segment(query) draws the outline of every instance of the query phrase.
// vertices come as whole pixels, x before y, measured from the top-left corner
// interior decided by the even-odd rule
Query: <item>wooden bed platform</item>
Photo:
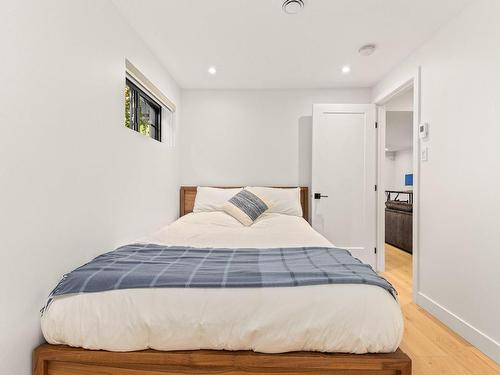
[[[33,352],[33,375],[172,375],[191,374],[248,375],[252,374],[295,375],[411,375],[411,359],[399,349],[395,353],[383,354],[366,354],[362,355],[308,352],[297,352],[274,354],[257,353],[249,351],[227,351],[205,350],[183,351],[160,351],[150,350],[131,352],[119,352],[97,351],[58,345],[42,344]],[[180,217],[192,211],[197,187],[183,186],[180,191]],[[309,196],[307,187],[301,187],[301,202],[305,220],[309,218]]]
[[[298,352],[275,354],[267,354],[244,351],[214,351],[208,350],[163,352],[151,350],[132,352],[117,352],[95,351],[56,345],[44,344],[35,349],[33,357],[33,375],[158,375],[205,374],[238,375],[258,374],[291,375],[305,374],[312,375],[411,375],[411,362],[408,356],[399,349],[394,353],[357,355],[343,354],[328,354],[309,352]]]
[[[181,186],[180,191],[180,216],[183,216],[193,211],[195,199],[197,191],[197,186]],[[303,214],[303,218],[307,221],[309,221],[309,198],[308,187],[300,187],[300,198]],[[217,187],[220,188],[226,189],[229,188],[239,188],[239,186],[233,186],[231,187]],[[279,187],[282,188],[298,188],[296,187]]]

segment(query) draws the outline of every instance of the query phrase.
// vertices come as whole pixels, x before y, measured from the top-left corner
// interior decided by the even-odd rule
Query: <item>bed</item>
[[[185,288],[127,289],[64,296],[53,301],[42,317],[42,330],[48,343],[36,349],[34,355],[34,375],[76,374],[174,374],[197,373],[253,374],[264,373],[369,374],[411,374],[411,361],[398,347],[403,333],[403,322],[400,308],[393,296],[384,289],[371,285],[317,285],[298,287],[222,289]],[[303,246],[327,247],[332,245],[310,227],[305,219],[308,215],[308,188],[301,188],[301,201],[304,218],[273,213],[264,214],[248,229],[223,212],[192,213],[197,187],[182,187],[180,203],[180,219],[140,241],[171,246],[182,245],[201,247],[281,248]]]

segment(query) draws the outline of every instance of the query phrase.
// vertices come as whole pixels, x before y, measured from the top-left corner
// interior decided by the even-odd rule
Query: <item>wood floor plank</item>
[[[397,290],[405,321],[405,334],[400,348],[409,355],[412,360],[413,368],[413,375],[500,375],[500,367],[468,342],[456,334],[418,306],[412,303],[412,259],[411,255],[390,245],[385,245],[386,271],[382,274]]]

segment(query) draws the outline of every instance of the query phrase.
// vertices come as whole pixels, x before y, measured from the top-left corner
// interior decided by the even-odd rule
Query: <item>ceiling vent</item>
[[[374,53],[376,49],[376,45],[374,44],[369,44],[362,46],[358,51],[361,55],[365,56],[369,56],[373,54]]]
[[[304,7],[304,0],[284,0],[282,4],[282,10],[287,14],[296,14],[300,12]]]

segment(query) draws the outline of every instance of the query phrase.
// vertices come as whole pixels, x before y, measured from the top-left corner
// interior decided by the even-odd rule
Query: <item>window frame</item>
[[[131,111],[130,116],[130,125],[129,129],[133,130],[141,134],[139,128],[139,98],[141,98],[155,110],[155,124],[148,124],[155,129],[155,136],[147,135],[148,137],[157,141],[162,142],[162,105],[157,102],[153,97],[127,76],[125,82],[130,89],[130,107]]]

